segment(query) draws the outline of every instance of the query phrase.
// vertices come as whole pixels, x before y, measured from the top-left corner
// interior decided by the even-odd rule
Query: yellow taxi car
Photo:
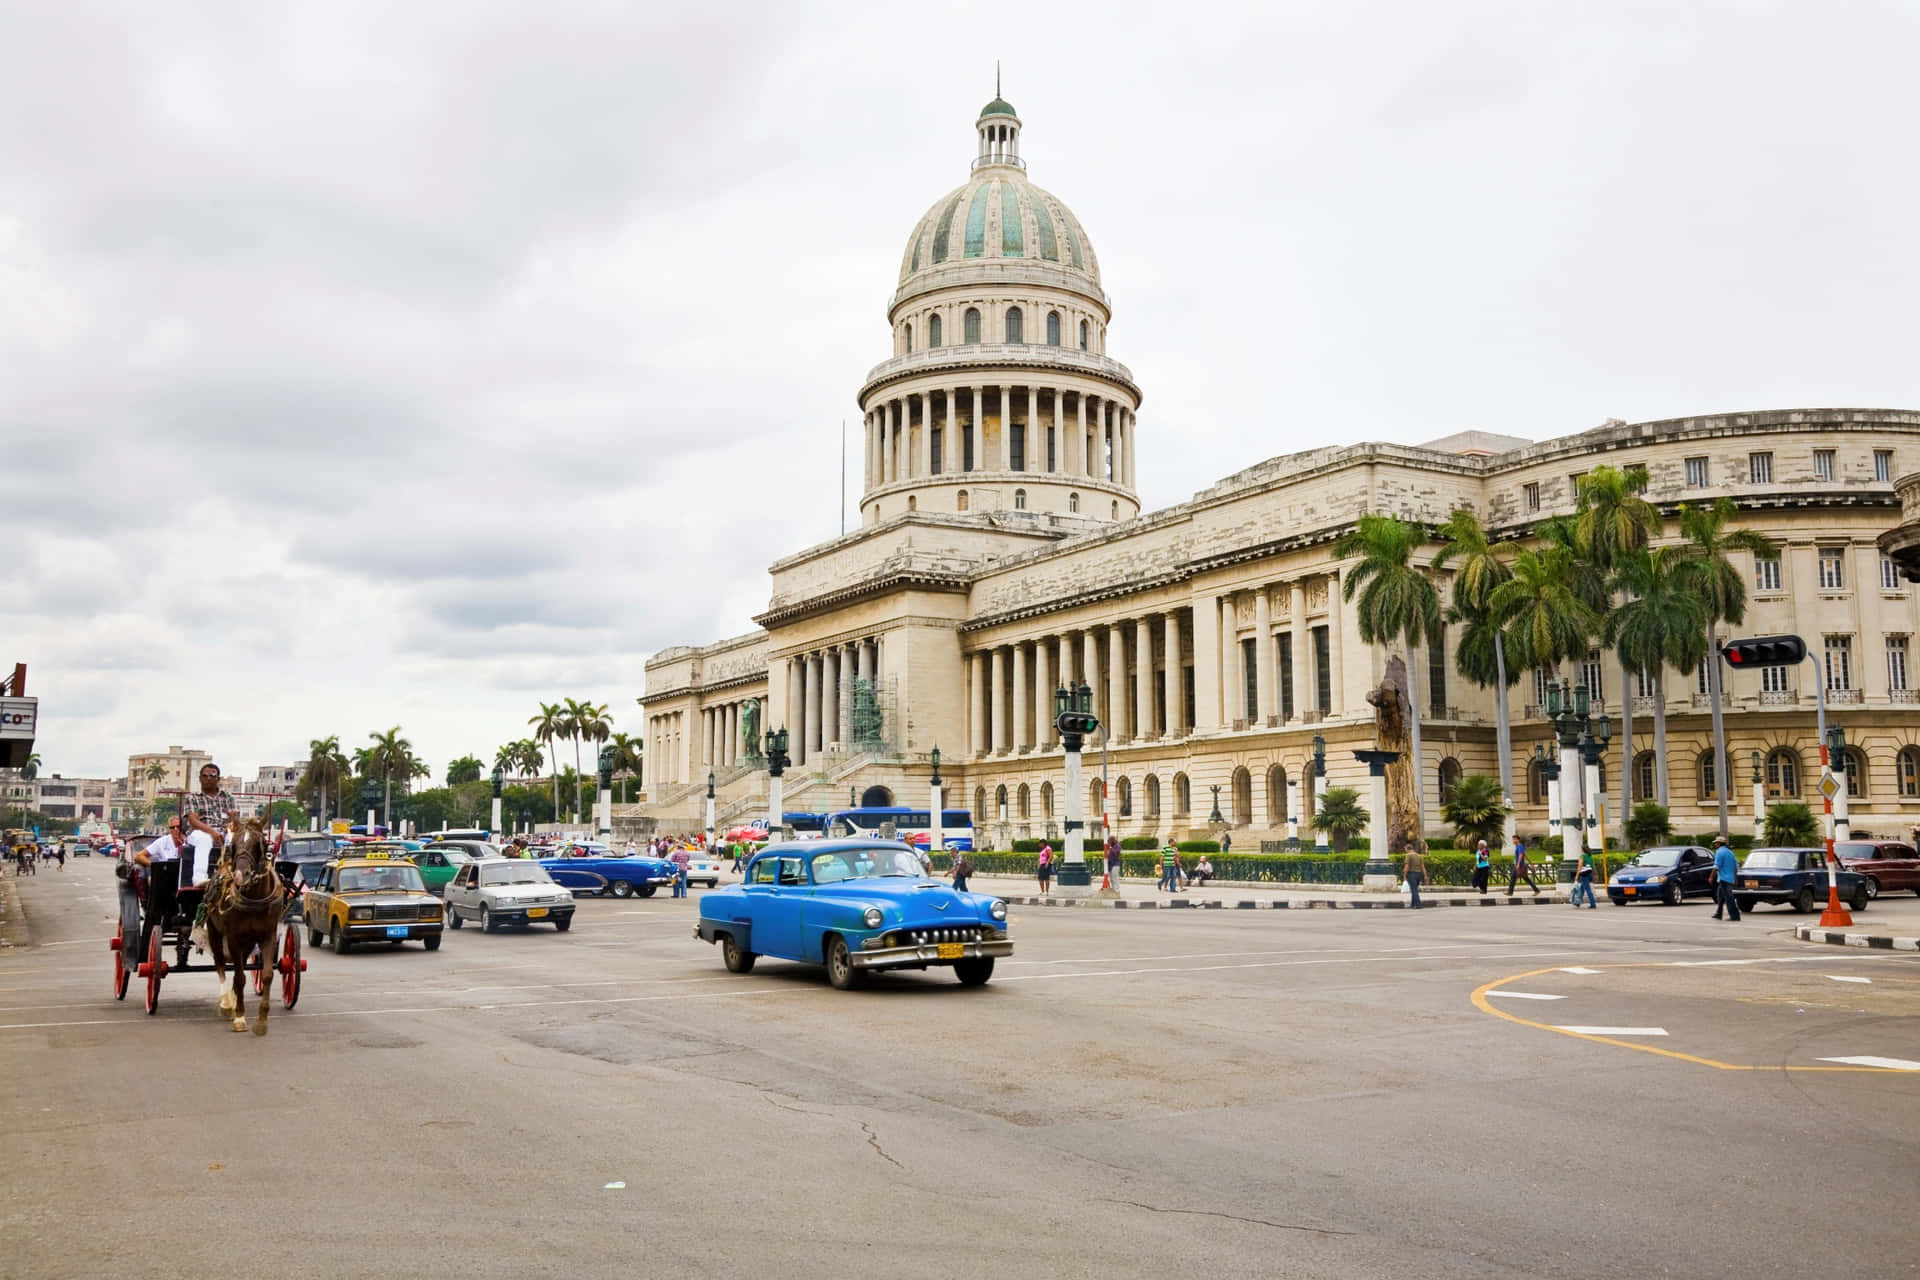
[[[441,901],[426,890],[419,868],[405,858],[374,851],[350,854],[328,864],[302,898],[302,908],[311,946],[330,945],[336,954],[346,955],[356,944],[385,942],[396,946],[409,939],[421,940],[428,951],[438,950],[442,939],[443,913]]]

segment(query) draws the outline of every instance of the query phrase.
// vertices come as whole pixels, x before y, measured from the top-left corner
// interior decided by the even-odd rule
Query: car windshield
[[[1866,859],[1879,859],[1885,857],[1906,857],[1912,854],[1898,851],[1884,852],[1881,846],[1869,843],[1840,843],[1835,846],[1836,856],[1845,859],[1861,860]]]
[[[1800,855],[1798,851],[1790,849],[1761,849],[1750,852],[1743,865],[1746,869],[1797,869],[1800,864]]]
[[[516,884],[544,884],[553,883],[546,870],[536,862],[518,859],[482,866],[480,870],[480,883],[484,886]]]
[[[1678,863],[1682,850],[1675,848],[1656,848],[1643,851],[1632,862],[1631,866],[1647,868],[1670,868]]]
[[[346,867],[340,871],[340,892],[401,891],[413,891],[424,892],[424,886],[418,869],[410,863],[396,863],[388,866],[372,867]]]
[[[853,849],[818,853],[810,860],[815,884],[825,884],[862,877],[923,877],[927,871],[918,856],[904,849]]]

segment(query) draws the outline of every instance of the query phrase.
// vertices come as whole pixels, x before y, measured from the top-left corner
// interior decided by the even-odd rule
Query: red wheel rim
[[[290,1010],[297,1003],[301,981],[300,967],[301,947],[298,930],[289,923],[285,928],[286,936],[282,946],[280,962],[282,973],[281,978],[284,1007]]]
[[[149,946],[145,1004],[146,1011],[150,1016],[156,1012],[161,978],[161,926],[156,923],[151,935]]]
[[[123,922],[117,927],[114,963],[114,990],[116,999],[124,999],[129,983],[129,972],[125,956],[127,941]]]

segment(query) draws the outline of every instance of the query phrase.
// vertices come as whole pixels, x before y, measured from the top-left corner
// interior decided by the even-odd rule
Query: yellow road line
[[[1564,966],[1551,966],[1505,977],[1485,983],[1472,993],[1471,1002],[1484,1013],[1524,1026],[1588,1041],[1655,1055],[1720,1070],[1739,1071],[1844,1072],[1910,1076],[1914,1073],[1892,1068],[1779,1064],[1775,1065],[1734,1064],[1663,1048],[1568,1029],[1521,1017],[1489,1003],[1487,993],[1506,984],[1561,970]],[[1595,966],[1603,969],[1633,967],[1663,967],[1656,964],[1605,965]]]

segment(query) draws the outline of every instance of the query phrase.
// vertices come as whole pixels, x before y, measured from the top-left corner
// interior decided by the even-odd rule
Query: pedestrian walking
[[[1223,831],[1221,837],[1220,844],[1220,848],[1223,855],[1230,853],[1231,847],[1231,841],[1230,832]]]
[[[1049,891],[1052,874],[1052,858],[1053,854],[1049,843],[1043,842],[1039,854],[1037,873],[1040,892],[1044,894]]]
[[[949,873],[954,890],[963,892],[967,891],[969,878],[974,872],[973,866],[965,854],[957,854]]]
[[[1731,922],[1739,922],[1741,918],[1740,908],[1734,893],[1739,869],[1736,857],[1724,837],[1719,837],[1714,851],[1716,908],[1714,919],[1721,919],[1723,911]]]
[[[1404,856],[1403,873],[1410,895],[1410,909],[1419,909],[1422,905],[1420,895],[1420,889],[1426,878],[1426,867],[1422,842],[1416,840],[1410,844]]]
[[[1473,885],[1482,896],[1488,893],[1490,877],[1490,853],[1486,840],[1482,839],[1477,844],[1473,874]]]
[[[1111,884],[1117,888],[1121,875],[1121,847],[1117,836],[1108,835],[1104,846],[1107,868],[1107,875]]]
[[[1583,896],[1589,909],[1598,909],[1594,891],[1594,874],[1593,855],[1591,850],[1583,850],[1580,856],[1571,903],[1576,910],[1581,906]]]
[[[1517,835],[1514,842],[1513,863],[1510,872],[1507,893],[1510,897],[1514,892],[1518,880],[1524,879],[1533,893],[1538,894],[1540,890],[1531,877],[1527,859],[1526,843]]]
[[[1168,892],[1179,892],[1180,869],[1177,848],[1172,842],[1168,842],[1161,851],[1161,869],[1160,878],[1156,885],[1157,889],[1164,887]]]

